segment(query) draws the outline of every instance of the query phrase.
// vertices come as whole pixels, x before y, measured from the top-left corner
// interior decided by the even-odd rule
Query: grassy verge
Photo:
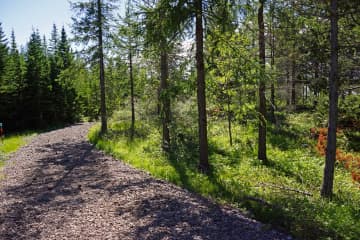
[[[7,156],[8,155],[13,152],[15,151],[26,143],[29,138],[30,137],[34,135],[34,133],[27,132],[29,133],[24,133],[20,134],[12,135],[6,137],[2,140],[0,140],[0,171],[3,166],[4,166]]]
[[[321,184],[324,159],[318,156],[314,150],[316,141],[308,138],[309,128],[313,126],[307,114],[292,115],[283,123],[281,129],[269,125],[268,144],[268,155],[270,159],[270,164],[265,166],[256,159],[256,128],[251,125],[243,126],[238,124],[233,128],[234,144],[230,147],[226,131],[226,123],[219,121],[210,121],[209,130],[209,139],[210,161],[213,169],[209,175],[204,175],[197,172],[197,150],[196,137],[186,134],[177,134],[173,139],[171,153],[165,154],[160,147],[160,132],[150,124],[136,125],[137,135],[133,141],[129,141],[128,134],[129,125],[125,122],[113,122],[110,126],[109,133],[100,137],[98,125],[92,128],[89,134],[89,138],[97,147],[138,168],[149,172],[155,177],[167,180],[190,190],[211,198],[221,203],[227,203],[244,210],[251,216],[290,232],[296,237],[302,239],[357,239],[360,235],[360,195],[359,186],[352,182],[348,173],[338,164],[335,175],[335,196],[331,202],[320,198],[319,191]]]

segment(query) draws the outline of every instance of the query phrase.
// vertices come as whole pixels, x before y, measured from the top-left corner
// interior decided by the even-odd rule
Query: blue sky
[[[46,35],[49,39],[52,28],[54,22],[60,30],[63,25],[70,36],[70,27],[72,14],[68,0],[0,0],[0,22],[2,23],[2,27],[8,39],[10,40],[11,29],[14,29],[16,38],[18,45],[25,46],[30,37],[33,29],[38,29],[42,35]]]
[[[2,27],[8,39],[10,39],[12,29],[14,30],[16,39],[18,46],[25,46],[29,39],[33,29],[38,29],[41,35],[45,35],[49,40],[53,24],[55,23],[60,31],[61,27],[64,26],[68,35],[71,36],[71,32],[70,27],[73,14],[70,8],[69,0],[0,0],[0,22],[2,23]],[[120,5],[122,5],[124,1],[120,1]],[[120,12],[123,12],[123,8],[120,8]]]

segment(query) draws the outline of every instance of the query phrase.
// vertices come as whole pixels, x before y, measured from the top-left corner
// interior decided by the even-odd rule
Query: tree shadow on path
[[[113,159],[94,149],[87,141],[60,141],[56,143],[36,146],[29,156],[34,159],[27,165],[20,165],[27,167],[17,178],[18,182],[5,185],[0,191],[0,196],[4,196],[3,202],[0,206],[0,239],[122,239],[222,239],[286,239],[285,235],[266,229],[260,224],[243,216],[236,210],[219,206],[204,198],[160,180],[153,179],[147,174],[127,166]],[[86,222],[85,214],[92,214],[94,225]],[[69,221],[74,224],[75,232],[67,232]],[[102,228],[103,223],[113,224]],[[104,197],[105,201],[99,202],[100,198]],[[59,234],[57,238],[51,234]],[[78,218],[84,218],[82,223]],[[101,214],[96,214],[101,210]],[[75,224],[85,224],[80,226]]]

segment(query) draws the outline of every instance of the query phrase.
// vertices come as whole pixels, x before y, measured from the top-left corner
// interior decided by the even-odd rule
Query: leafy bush
[[[360,95],[347,95],[344,100],[340,99],[339,104],[339,124],[345,127],[348,127],[360,129]]]
[[[342,98],[339,99],[338,123],[340,127],[345,128],[351,128],[360,129],[360,95],[347,95],[344,99]],[[327,126],[328,117],[328,113],[329,103],[327,95],[322,95],[319,99],[319,103],[318,103],[314,114],[314,118],[316,122],[317,126],[323,126],[323,127]]]

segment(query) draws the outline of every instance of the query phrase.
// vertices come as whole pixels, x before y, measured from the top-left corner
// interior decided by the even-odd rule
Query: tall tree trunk
[[[162,122],[162,129],[163,127],[162,136],[162,146],[164,150],[168,150],[170,146],[170,135],[169,131],[170,117],[170,98],[168,92],[168,75],[169,77],[168,68],[168,56],[166,48],[163,43],[162,45],[160,67],[161,67],[160,86],[160,97],[162,108],[161,116]]]
[[[289,107],[291,102],[290,100],[291,96],[290,89],[291,76],[290,72],[291,70],[289,64],[286,64],[286,104],[289,109]]]
[[[258,141],[258,159],[263,161],[265,163],[267,162],[266,147],[266,109],[265,86],[265,77],[263,76],[265,73],[265,46],[264,27],[263,12],[264,4],[265,0],[260,0],[260,6],[258,10],[258,14],[259,36],[259,61],[261,65],[261,77],[259,81],[259,118]]]
[[[203,23],[202,19],[203,15],[202,8],[202,0],[195,0],[196,22],[196,57],[197,79],[197,92],[198,114],[199,140],[199,169],[204,172],[209,171],[208,152],[207,127],[206,103],[205,86],[205,75],[203,53]]]
[[[336,130],[337,124],[338,102],[338,23],[337,4],[337,0],[331,0],[330,7],[331,33],[330,37],[331,47],[331,53],[329,81],[329,120],[328,135],[327,144],[326,157],[321,194],[322,197],[331,197],[333,192],[334,166],[336,158]]]
[[[295,109],[296,103],[296,69],[294,56],[291,63],[291,101],[292,109]]]
[[[98,43],[99,59],[100,79],[100,96],[101,124],[101,133],[104,134],[107,130],[107,116],[106,111],[105,90],[105,79],[104,64],[103,43],[103,32],[102,25],[103,27],[102,18],[102,5],[101,0],[97,0],[98,13],[97,18],[99,30],[98,33]]]
[[[319,64],[316,60],[314,66],[315,67],[314,76],[315,80],[318,81],[319,79]],[[318,97],[318,89],[316,88],[313,92],[313,93],[315,96],[315,100],[313,102],[313,108],[315,109],[317,107]]]
[[[232,132],[232,127],[231,123],[232,117],[231,110],[230,106],[231,102],[230,94],[227,94],[228,99],[227,104],[227,108],[228,122],[228,126],[229,142],[231,147],[233,145]]]
[[[275,36],[274,31],[275,33],[274,18],[274,13],[275,3],[273,0],[271,3],[271,18],[270,27],[271,35],[270,33],[271,39],[270,38],[271,48],[271,69],[273,72],[273,70],[275,63]],[[270,99],[271,105],[270,118],[272,122],[276,124],[276,119],[275,112],[276,108],[275,97],[275,89],[274,78],[271,83],[271,92]]]
[[[129,52],[129,72],[130,78],[131,102],[131,121],[130,134],[130,138],[132,139],[134,138],[135,128],[135,111],[134,94],[134,85],[133,72],[132,55],[132,50],[130,47]]]

